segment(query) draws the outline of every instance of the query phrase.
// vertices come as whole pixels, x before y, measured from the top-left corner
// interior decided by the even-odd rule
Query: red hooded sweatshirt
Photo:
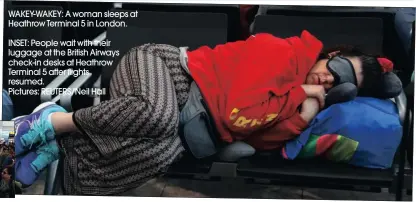
[[[243,140],[258,150],[268,150],[280,148],[285,141],[292,139],[298,135],[307,127],[308,123],[301,118],[299,113],[298,108],[306,98],[305,92],[301,86],[306,79],[306,75],[315,63],[322,48],[322,43],[307,31],[303,31],[300,37],[294,37],[283,39],[265,33],[253,35],[245,41],[239,41],[216,46],[213,50],[205,45],[196,50],[188,52],[188,66],[193,78],[198,85],[212,115],[222,140],[230,143],[237,140]]]

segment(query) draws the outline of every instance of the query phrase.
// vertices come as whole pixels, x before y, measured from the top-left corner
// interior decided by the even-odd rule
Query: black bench
[[[237,162],[222,162],[217,159],[202,161],[190,158],[180,161],[169,170],[166,176],[211,180],[219,180],[223,178],[241,178],[250,183],[273,184],[279,184],[342,189],[349,189],[365,191],[380,192],[382,187],[402,190],[404,170],[403,147],[402,145],[392,169],[380,170],[361,168],[348,165],[312,160],[300,160],[290,161],[284,160],[272,152],[268,153],[261,153]],[[363,18],[351,17],[347,18],[331,17],[316,17],[268,15],[255,17],[254,33],[267,32],[279,37],[299,36],[302,30],[306,29],[318,37],[327,46],[347,44],[361,46],[365,49],[379,54],[383,54],[383,20],[375,18]],[[405,142],[409,131],[410,119],[407,113],[405,94],[403,93],[395,99],[404,125],[403,141]],[[406,188],[411,188],[411,176],[406,179]],[[401,191],[397,191],[396,199],[401,200]]]
[[[409,50],[409,63],[411,68],[408,69],[416,70],[415,69],[415,21],[413,21],[412,32],[410,49]],[[413,129],[414,125],[412,123],[410,131],[411,135],[408,137],[410,137],[408,141],[407,148],[407,159],[411,166],[413,166]],[[409,97],[409,101],[414,99],[414,82],[408,85],[406,91],[407,89],[407,96]],[[414,116],[414,104],[413,102],[409,102],[409,108],[411,111],[412,116]]]
[[[322,40],[326,47],[342,44],[354,45],[361,46],[364,50],[374,54],[384,55],[393,60],[395,64],[395,67],[399,69],[398,73],[401,77],[403,84],[409,83],[411,73],[413,70],[414,60],[410,59],[404,54],[400,54],[404,50],[394,29],[394,14],[390,11],[367,9],[335,9],[326,11],[318,10],[288,10],[276,8],[267,11],[268,15],[258,16],[255,21],[254,33],[263,32],[268,32],[280,37],[286,37],[300,34],[301,29],[308,29]],[[390,170],[393,175],[391,183],[393,183],[392,190],[401,190],[403,186],[407,189],[412,189],[412,175],[410,170],[404,171],[406,152],[409,160],[414,157],[407,151],[406,147],[410,149],[414,146],[409,144],[413,139],[413,134],[412,113],[409,113],[409,107],[406,106],[406,118],[409,118],[410,122],[403,122],[404,134],[400,150],[397,152],[394,167]],[[401,192],[396,192],[396,199],[401,200]],[[378,179],[387,179],[381,173]],[[413,99],[406,103],[413,106]],[[272,22],[275,26],[269,26]],[[292,29],[286,29],[289,27],[295,27]],[[280,27],[285,27],[285,29],[280,29]],[[339,175],[340,179],[343,176]]]
[[[247,159],[243,159],[237,163],[213,162],[202,162],[189,159],[179,162],[168,172],[168,176],[176,176],[217,180],[222,177],[234,177],[243,178],[250,182],[267,183],[272,184],[279,183],[317,187],[348,189],[356,189],[368,191],[379,191],[383,188],[392,188],[400,184],[403,176],[403,170],[394,168],[386,170],[376,170],[363,168],[359,168],[347,165],[326,162],[306,161],[292,161],[278,160],[278,156],[271,154],[260,154]],[[380,54],[383,54],[383,21],[380,19],[367,17],[363,18],[351,17],[347,18],[331,17],[289,16],[268,15],[256,17],[254,29],[254,33],[265,32],[271,33],[279,37],[287,37],[299,35],[304,28],[310,31],[323,41],[326,46],[345,44],[362,46],[365,50]],[[404,122],[404,139],[407,135],[410,118],[405,121],[406,113],[406,106],[399,106],[400,112]],[[398,104],[406,104],[404,94],[399,98],[395,98]],[[403,159],[399,158],[395,162],[395,166],[403,167],[404,163]],[[401,191],[397,191],[397,198],[400,199],[401,195]],[[398,154],[403,154],[402,149]],[[190,166],[195,164],[199,166]]]

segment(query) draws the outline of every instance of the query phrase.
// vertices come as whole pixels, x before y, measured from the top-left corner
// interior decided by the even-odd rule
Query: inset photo
[[[15,198],[15,194],[21,194],[21,184],[15,180],[15,161],[14,140],[15,130],[14,121],[0,121],[0,130],[1,134],[0,139],[0,163],[1,169],[0,194],[0,198]]]

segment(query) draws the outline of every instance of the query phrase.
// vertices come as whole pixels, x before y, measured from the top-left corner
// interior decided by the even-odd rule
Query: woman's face
[[[7,181],[10,180],[11,177],[7,170],[8,169],[4,169],[2,172],[2,179]]]
[[[306,78],[305,84],[316,85],[320,85],[324,86],[325,90],[327,91],[333,87],[334,85],[334,78],[332,74],[331,74],[326,66],[329,59],[321,59],[313,66],[311,70],[308,74]],[[350,60],[353,65],[357,77],[357,81],[358,87],[361,87],[363,80],[363,75],[361,62],[358,57],[345,57]]]

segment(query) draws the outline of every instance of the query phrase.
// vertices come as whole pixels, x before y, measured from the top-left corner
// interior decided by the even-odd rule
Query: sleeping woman
[[[353,48],[339,48],[322,51],[323,46],[321,41],[305,30],[300,37],[279,38],[269,34],[259,34],[251,36],[246,40],[219,45],[212,49],[206,46],[190,51],[169,45],[159,44],[148,44],[133,48],[124,55],[113,74],[110,85],[111,99],[98,105],[69,112],[54,103],[42,103],[32,114],[15,119],[17,127],[16,136],[16,179],[26,186],[31,185],[38,177],[41,171],[60,156],[61,151],[64,155],[64,193],[82,195],[105,195],[118,194],[141,185],[146,181],[165,172],[173,162],[181,158],[184,148],[178,134],[179,115],[187,100],[191,82],[196,81],[214,121],[222,141],[230,143],[239,140],[244,141],[258,150],[272,150],[281,148],[286,141],[298,136],[325,105],[325,94],[346,80],[357,86],[359,95],[371,96],[377,93],[377,83],[381,80],[382,69],[377,58],[363,53]]]

